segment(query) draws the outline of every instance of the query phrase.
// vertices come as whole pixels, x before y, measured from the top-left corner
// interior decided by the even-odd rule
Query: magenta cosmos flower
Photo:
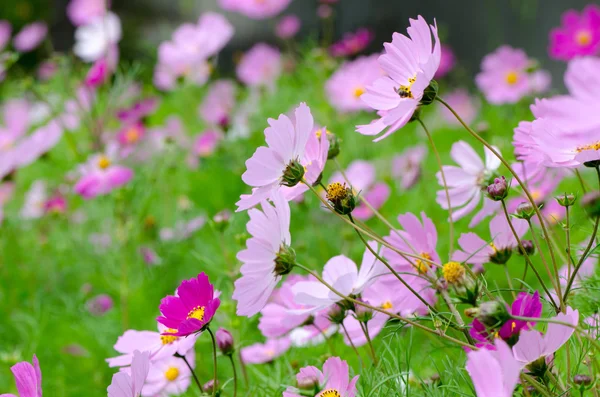
[[[283,11],[291,2],[291,0],[219,0],[219,5],[225,10],[242,14],[250,18],[259,20],[274,17]]]
[[[200,273],[197,277],[187,280],[183,280],[177,289],[175,297],[170,295],[162,299],[159,308],[161,315],[156,320],[170,329],[162,333],[167,336],[186,336],[203,331],[208,326],[220,304],[219,298],[214,296],[214,288],[205,273]]]
[[[15,379],[16,386],[20,397],[42,397],[42,375],[38,359],[34,353],[32,360],[33,365],[26,361],[18,363],[11,367],[11,371]],[[5,397],[18,397],[12,394],[1,394]]]
[[[282,355],[289,350],[291,343],[290,339],[286,337],[282,338],[276,339],[269,339],[264,343],[256,343],[241,349],[240,353],[242,360],[245,364],[260,364],[272,362],[276,358]]]
[[[374,81],[383,75],[378,63],[379,54],[361,57],[355,60],[344,63],[340,67],[329,79],[325,85],[325,90],[327,98],[331,105],[337,110],[344,113],[354,112],[371,109],[366,103],[361,100],[361,96],[365,91],[367,86],[371,85]]]
[[[368,87],[365,94],[361,98],[367,105],[379,111],[380,118],[367,125],[358,126],[357,131],[362,134],[372,136],[377,135],[386,130],[383,134],[377,137],[375,141],[381,140],[404,126],[411,118],[438,68],[440,60],[440,46],[436,25],[429,25],[420,15],[417,20],[410,19],[410,26],[407,30],[410,38],[395,32],[390,43],[383,44],[387,52],[379,58],[379,64],[387,76],[381,77]],[[432,33],[435,43],[431,40]]]
[[[357,392],[356,387],[356,383],[359,377],[358,375],[349,380],[349,368],[347,362],[337,357],[330,357],[323,365],[322,373],[318,368],[311,366],[301,368],[299,372],[296,376],[298,385],[305,389],[314,389],[319,391],[315,397],[355,397]],[[289,387],[283,393],[283,397],[300,397],[304,395],[301,391],[293,387]]]
[[[301,26],[301,22],[299,17],[295,15],[286,15],[281,18],[278,22],[275,28],[275,32],[278,37],[282,39],[289,39],[294,37],[299,31]]]
[[[114,190],[127,184],[133,178],[133,171],[126,167],[118,165],[113,163],[115,155],[114,150],[110,150],[105,154],[99,154],[92,156],[88,162],[80,166],[79,171],[81,176],[74,187],[74,191],[85,199],[91,199],[100,195],[104,195],[108,194]]]
[[[490,240],[484,240],[474,233],[463,233],[460,237],[458,241],[461,250],[455,251],[452,257],[453,261],[468,263],[473,265],[476,269],[481,270],[484,264],[489,263],[504,264],[509,260],[513,250],[517,247],[517,242],[504,215],[505,214],[498,214],[489,222]],[[528,225],[526,221],[521,219],[512,219],[512,224],[520,239],[528,231]]]
[[[574,328],[565,325],[553,323],[548,323],[546,333],[542,335],[539,331],[533,330],[526,330],[520,333],[519,341],[513,346],[513,353],[515,358],[519,363],[521,368],[543,357],[551,356],[554,353],[567,342],[574,332]],[[566,314],[560,313],[551,319],[570,324],[577,327],[579,319],[579,312],[567,306]]]
[[[192,378],[192,372],[184,360],[178,357],[169,357],[159,361],[151,362],[147,378],[142,389],[142,396],[146,397],[179,395],[184,393],[189,388]],[[193,349],[187,353],[185,358],[192,368],[195,368],[195,353]]]
[[[450,154],[452,158],[459,166],[442,166],[450,194],[450,204],[453,210],[452,217],[454,221],[462,218],[473,211],[481,201],[484,189],[494,180],[495,174],[501,163],[499,159],[488,149],[484,147],[485,163],[470,145],[462,140],[453,144]],[[485,199],[483,207],[471,220],[469,227],[474,227],[484,218],[496,212],[500,205],[499,202]],[[448,203],[445,190],[443,189],[437,192],[436,200],[444,209],[448,209]],[[444,186],[441,173],[437,171],[436,175],[439,185]]]
[[[447,45],[441,45],[441,56],[439,66],[434,76],[435,79],[441,78],[448,74],[454,67],[456,63],[456,57],[451,47]]]
[[[252,316],[260,311],[265,305],[275,287],[282,277],[290,272],[295,262],[295,253],[291,247],[290,224],[290,211],[289,204],[279,193],[272,195],[273,205],[266,201],[262,201],[262,211],[254,208],[248,211],[250,219],[246,226],[248,232],[252,237],[246,241],[246,249],[239,252],[237,257],[243,264],[240,270],[242,276],[235,281],[235,288],[232,298],[237,301],[237,315]]]
[[[467,359],[466,368],[473,382],[478,397],[512,397],[515,388],[519,381],[519,376],[521,369],[507,344],[498,338],[495,342],[495,350],[491,350],[483,349],[475,351],[471,351],[467,353]]]
[[[150,353],[149,357],[151,361],[159,361],[177,354],[184,356],[193,348],[198,335],[191,335],[187,337],[181,337],[167,334],[174,331],[159,323],[158,324],[158,332],[150,331],[127,330],[124,334],[117,339],[114,349],[122,355],[106,359],[107,362],[110,367],[119,367],[131,365],[134,353],[137,350],[148,352]]]
[[[203,120],[213,126],[218,126],[222,128],[227,128],[230,123],[233,110],[236,103],[235,99],[236,93],[236,84],[231,80],[224,79],[215,81],[210,87],[199,108],[199,113]]]
[[[574,10],[568,10],[563,13],[562,18],[562,26],[555,28],[550,31],[550,40],[549,53],[552,58],[563,60],[569,60],[581,55],[595,55],[599,53],[600,49],[600,6],[591,4],[585,7],[581,13]]]
[[[421,175],[422,168],[422,164],[427,153],[427,148],[423,145],[417,145],[406,149],[403,153],[394,157],[392,161],[392,176],[400,182],[400,185],[403,190],[407,190],[413,187],[418,181]]]
[[[195,140],[193,146],[193,154],[199,157],[207,157],[211,155],[216,149],[219,143],[223,138],[223,134],[217,130],[208,130],[198,135]]]
[[[46,36],[48,32],[48,29],[46,24],[42,22],[34,22],[22,28],[20,32],[13,38],[13,45],[16,50],[20,52],[28,52],[33,50],[39,46]]]
[[[333,57],[345,57],[355,55],[363,51],[371,42],[375,36],[371,30],[366,28],[361,28],[354,32],[346,32],[341,39],[330,47],[330,52]],[[319,8],[327,9],[331,14],[331,7],[325,5]],[[323,18],[329,17],[327,16]]]
[[[150,352],[133,351],[133,357],[129,371],[121,371],[113,375],[111,385],[107,387],[108,397],[138,397],[142,394],[142,389],[148,375],[150,365],[149,358]]]
[[[276,81],[279,77],[282,71],[282,61],[280,51],[276,48],[264,43],[257,43],[243,55],[236,69],[236,73],[239,80],[245,84],[252,87],[259,87],[263,86],[273,89]]]
[[[107,9],[110,5],[110,1],[104,0],[71,0],[67,6],[66,12],[71,22],[76,26],[86,25],[94,21],[95,18],[105,16]]]
[[[310,109],[305,103],[301,103],[295,111],[295,126],[286,115],[281,114],[278,119],[268,119],[269,126],[264,131],[267,147],[262,146],[257,149],[251,158],[246,161],[247,170],[242,176],[242,180],[248,185],[254,188],[251,195],[242,195],[241,199],[236,203],[238,207],[237,211],[245,210],[268,198],[282,185],[290,187],[297,185],[304,174],[304,165],[300,162],[304,157],[307,144],[313,131],[314,122]]]

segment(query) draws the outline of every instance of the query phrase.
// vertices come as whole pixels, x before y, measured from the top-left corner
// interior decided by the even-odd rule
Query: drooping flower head
[[[282,71],[282,61],[280,51],[276,48],[264,43],[257,43],[243,55],[236,69],[236,74],[239,80],[250,87],[263,87],[273,88],[276,80],[278,79]]]
[[[575,10],[568,10],[563,13],[562,18],[562,26],[555,28],[550,31],[550,39],[549,54],[553,59],[569,60],[578,56],[593,55],[597,55],[600,51],[600,6],[593,4],[589,4],[579,13]]]
[[[182,281],[177,289],[175,297],[170,295],[162,299],[159,308],[161,315],[157,319],[158,322],[170,329],[162,333],[167,336],[186,336],[203,331],[208,326],[220,304],[219,298],[215,296],[213,287],[205,273],[200,273],[197,277],[187,280]]]
[[[25,361],[17,363],[11,367],[11,371],[15,379],[16,386],[20,397],[42,397],[42,374],[37,357],[34,353],[32,360],[33,365]],[[2,396],[9,397],[18,397],[11,394],[2,394]]]
[[[242,14],[250,18],[260,20],[270,18],[275,16],[282,12],[290,4],[291,0],[259,0],[261,1],[253,0],[219,0],[219,5],[225,10]]]
[[[417,108],[439,65],[441,54],[440,46],[436,25],[429,25],[420,15],[417,20],[410,19],[410,26],[407,30],[410,38],[395,32],[390,43],[383,44],[387,52],[379,58],[379,65],[387,75],[376,80],[361,97],[363,101],[372,108],[378,110],[381,117],[370,124],[356,127],[361,134],[374,136],[384,132],[374,140],[381,140],[404,126],[412,117]]]
[[[349,368],[347,362],[337,357],[330,357],[323,365],[322,373],[318,368],[311,366],[301,368],[296,377],[299,385],[305,388],[311,388],[312,385],[318,392],[315,397],[356,397],[356,385],[359,377],[358,375],[349,380]],[[283,397],[300,397],[303,395],[297,388],[289,387],[283,394]]]
[[[512,397],[515,388],[519,381],[520,367],[507,344],[501,340],[497,339],[493,350],[483,349],[468,352],[466,368],[473,382],[478,397]]]
[[[150,354],[149,352],[141,352],[138,350],[134,350],[131,365],[129,371],[121,371],[113,375],[111,385],[107,387],[108,397],[139,397],[149,372],[150,362],[149,358]]]
[[[369,28],[361,28],[354,32],[346,32],[341,39],[330,47],[330,52],[333,57],[346,57],[355,55],[365,50],[374,38],[374,34]],[[322,9],[331,10],[330,6],[324,5]]]

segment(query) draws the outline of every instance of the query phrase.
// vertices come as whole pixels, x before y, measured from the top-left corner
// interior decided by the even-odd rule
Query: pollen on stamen
[[[167,345],[173,343],[179,339],[179,337],[174,335],[161,335],[160,338],[163,345]],[[165,331],[165,332],[170,334],[175,333],[178,331],[170,328]]]
[[[600,150],[600,141],[594,143],[578,147],[575,151],[580,152],[588,150]]]
[[[424,274],[428,271],[431,266],[430,265],[427,261],[431,260],[431,255],[428,253],[422,252],[420,256],[420,257],[424,259],[417,259],[414,264],[414,266],[416,269],[420,274]]]
[[[172,367],[168,368],[164,375],[167,380],[171,382],[176,380],[178,378],[179,374],[179,369],[175,367]]]
[[[201,321],[203,320],[205,311],[205,307],[203,306],[198,306],[193,309],[188,313],[187,318],[187,319],[191,319],[193,318],[198,320]]]
[[[387,310],[391,309],[393,308],[393,304],[389,301],[385,301],[381,306],[382,309]]]
[[[325,390],[318,395],[321,397],[341,397],[341,395],[337,390],[333,389],[327,389]]]

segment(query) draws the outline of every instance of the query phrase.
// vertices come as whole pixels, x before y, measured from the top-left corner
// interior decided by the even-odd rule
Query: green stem
[[[372,342],[368,332],[368,327],[367,322],[364,322],[364,323],[359,320],[358,320],[364,335],[367,341],[368,345],[370,349],[371,356],[373,360],[374,365],[376,366],[378,365],[378,361]]]
[[[233,377],[234,391],[233,396],[236,397],[237,395],[237,373],[235,364],[232,353],[228,355],[231,363],[233,373]]]
[[[359,362],[362,368],[364,368],[364,364],[361,357],[348,332],[347,329],[343,323],[343,322],[340,324],[345,333],[348,340],[352,348],[357,356],[359,360]]]
[[[555,280],[549,267],[548,263],[545,258],[541,249],[541,245],[538,240],[534,229],[530,219],[527,219],[528,225],[531,232],[533,242],[540,255],[540,257],[550,279],[552,286],[557,293],[559,300],[558,305],[554,307],[558,309],[557,313],[560,311],[563,305],[562,302],[562,293],[559,293],[560,281],[558,278]],[[548,295],[552,301],[551,295]]]
[[[185,356],[186,355],[180,355],[177,353],[176,352],[175,356],[180,358],[183,359],[183,360],[190,371],[194,379],[194,380],[198,387],[201,393],[203,392],[202,387],[196,375],[194,370],[190,364]]]
[[[215,337],[213,333],[209,327],[207,327],[207,330],[210,335],[212,340],[213,352],[213,360],[214,370],[213,385],[212,396],[215,397],[218,386],[217,381],[218,383],[217,366],[217,349]]]
[[[469,330],[465,328],[465,324],[461,316],[455,306],[452,302],[447,290],[442,288],[440,292],[443,298],[455,319],[461,328],[461,330],[465,336],[466,339],[469,343],[474,345],[475,343],[468,331]]]
[[[569,279],[565,292],[563,300],[565,303],[568,299],[568,295],[571,289],[578,272],[586,258],[587,255],[591,249],[591,248],[594,243],[595,238],[597,234],[600,220],[600,217],[596,217],[593,230],[592,235],[585,250],[577,264],[574,269],[573,273]]]
[[[530,375],[523,373],[522,372],[521,377],[534,387],[542,396],[547,397],[552,397],[552,395],[546,391],[546,389],[543,385],[538,382]]]

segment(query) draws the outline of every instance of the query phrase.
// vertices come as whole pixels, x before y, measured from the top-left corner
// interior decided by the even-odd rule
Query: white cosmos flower
[[[111,46],[119,42],[122,35],[121,22],[118,16],[110,11],[106,15],[95,18],[89,24],[76,28],[75,35],[76,42],[74,48],[74,53],[86,62],[93,62],[107,55]]]

